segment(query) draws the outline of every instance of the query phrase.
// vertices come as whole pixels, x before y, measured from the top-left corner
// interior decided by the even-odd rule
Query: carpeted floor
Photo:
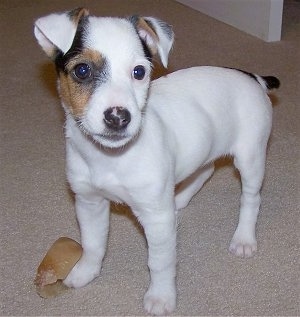
[[[178,249],[178,306],[174,315],[273,315],[299,315],[299,158],[300,18],[300,2],[296,0],[285,0],[282,42],[266,43],[171,0],[0,0],[0,25],[1,83],[0,88],[1,186],[0,193],[1,201],[0,244],[1,264],[1,292],[0,299],[1,315],[85,315],[143,315],[142,299],[149,282],[145,239],[130,212],[119,207],[112,210],[109,244],[101,276],[85,288],[66,292],[63,296],[46,300],[37,295],[33,282],[38,264],[51,244],[60,236],[67,236],[79,240],[79,234],[73,207],[73,199],[65,180],[64,165],[63,115],[55,89],[55,70],[37,45],[33,36],[33,22],[38,16],[86,5],[94,15],[129,15],[134,13],[157,16],[173,25],[176,35],[176,43],[170,59],[170,71],[195,65],[215,65],[239,68],[265,75],[274,75],[280,78],[282,84],[274,99],[274,127],[268,154],[266,174],[262,197],[262,208],[257,227],[259,252],[252,259],[239,259],[228,253],[227,248],[237,222],[240,190],[239,180],[229,161],[221,161],[214,176],[184,211],[179,228]]]

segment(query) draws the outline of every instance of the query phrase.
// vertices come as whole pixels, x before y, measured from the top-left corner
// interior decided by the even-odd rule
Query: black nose
[[[114,130],[120,130],[125,128],[129,124],[131,120],[131,116],[129,111],[125,108],[121,107],[112,107],[107,109],[104,113],[104,121],[107,127]]]

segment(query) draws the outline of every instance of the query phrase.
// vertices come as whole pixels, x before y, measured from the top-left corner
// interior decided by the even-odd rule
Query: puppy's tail
[[[273,90],[274,89],[278,89],[280,86],[280,82],[278,78],[274,76],[261,76],[254,74],[253,74],[258,83],[267,91]]]
[[[260,76],[256,74],[247,72],[240,69],[230,68],[228,69],[233,69],[241,72],[257,81],[264,89],[267,92],[273,89],[275,89],[279,88],[280,84],[280,82],[278,78],[274,76]]]

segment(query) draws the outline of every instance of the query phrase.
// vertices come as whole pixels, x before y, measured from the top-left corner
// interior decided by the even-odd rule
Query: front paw
[[[99,276],[101,268],[101,264],[95,263],[86,258],[82,257],[77,263],[69,274],[63,282],[66,286],[75,288],[79,288],[84,286],[86,285],[98,276]]]
[[[249,234],[247,235],[244,233],[241,234],[238,230],[234,235],[230,244],[229,251],[233,254],[239,257],[243,257],[247,258],[252,257],[257,250],[257,243],[254,234]]]
[[[147,313],[153,315],[161,316],[170,314],[171,313],[175,310],[176,306],[176,292],[175,288],[167,290],[168,289],[155,289],[151,286],[145,295],[144,300],[144,308]]]

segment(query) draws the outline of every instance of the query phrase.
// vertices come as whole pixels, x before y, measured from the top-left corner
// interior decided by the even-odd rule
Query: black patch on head
[[[135,28],[137,28],[138,20],[139,22],[140,16],[138,15],[132,15],[134,16],[130,16],[127,18],[129,21],[130,22],[134,25]]]
[[[109,78],[110,70],[110,66],[107,60],[102,56],[98,63],[87,57],[87,60],[79,59],[77,64],[74,63],[73,69],[69,67],[69,62],[74,58],[82,53],[85,49],[85,41],[86,41],[89,24],[89,16],[82,16],[79,21],[77,27],[72,44],[69,50],[64,54],[62,51],[58,50],[56,55],[55,62],[57,73],[62,72],[66,75],[72,76],[74,81],[76,81],[79,87],[84,87],[89,90],[90,95],[100,84],[107,82]],[[79,64],[86,64],[90,67],[91,71],[91,76],[85,80],[80,80],[76,78],[75,73],[75,67]],[[78,14],[75,9],[69,13],[69,19],[74,19]]]
[[[149,60],[151,62],[153,56],[152,55],[147,45],[144,40],[140,38],[143,48],[144,54],[148,61]]]
[[[84,47],[84,42],[89,21],[87,16],[83,16],[78,23],[77,29],[74,38],[73,42],[70,48],[65,54],[60,50],[58,50],[55,59],[55,64],[58,71],[62,71],[66,72],[65,67],[69,60],[80,53],[81,53]]]
[[[81,62],[75,65],[73,69],[69,70],[70,73],[74,80],[79,84],[85,86],[89,86],[95,88],[100,84],[105,83],[109,79],[110,69],[109,65],[106,59],[104,57],[101,61],[101,63],[97,63],[93,61]],[[77,66],[80,66],[85,64],[87,64],[90,70],[90,76],[86,78],[79,78],[76,76],[76,72],[75,70]]]
[[[67,13],[68,16],[70,20],[74,20],[78,17],[79,13],[84,9],[81,7],[77,7],[79,8],[75,8],[75,9],[68,12]]]
[[[109,78],[110,70],[109,64],[105,58],[104,58],[101,65],[96,65],[98,64],[93,63],[94,70],[93,79],[93,87],[94,89],[100,85],[101,84],[107,82]]]

